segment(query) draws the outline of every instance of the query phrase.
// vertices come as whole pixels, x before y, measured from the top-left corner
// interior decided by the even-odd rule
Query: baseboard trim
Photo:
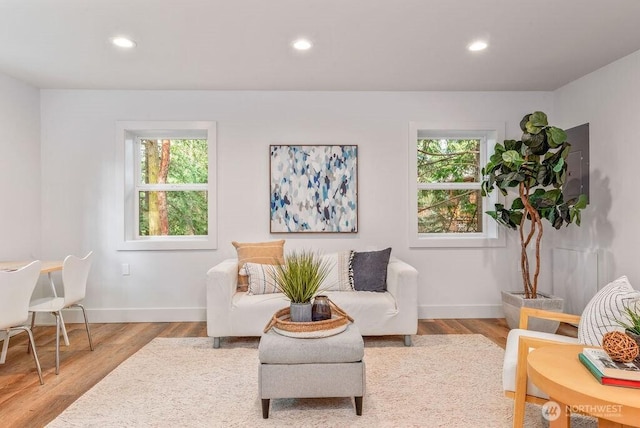
[[[95,309],[87,308],[88,318],[91,323],[115,323],[138,322],[195,322],[206,321],[206,308],[133,308],[119,309],[113,308]],[[419,305],[418,310],[418,318],[423,319],[479,318],[504,318],[504,313],[501,304],[493,305]],[[83,323],[82,312],[76,309],[62,311],[65,322],[74,323]],[[38,324],[54,324],[55,320],[52,315],[39,314],[37,320]]]
[[[87,308],[87,315],[90,323],[117,323],[140,322],[197,322],[206,320],[206,308],[135,308],[117,309],[113,308],[97,309],[93,309]],[[77,309],[63,310],[63,318],[66,323],[84,323],[81,310]],[[42,314],[38,314],[37,324],[55,324],[55,320],[52,315]]]
[[[504,318],[504,313],[501,304],[487,304],[483,305],[420,305],[418,308],[418,315],[420,319],[440,319],[463,318]]]

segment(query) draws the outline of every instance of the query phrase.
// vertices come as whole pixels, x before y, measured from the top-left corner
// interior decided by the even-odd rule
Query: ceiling
[[[607,64],[640,49],[640,0],[226,0],[0,0],[0,72],[42,88],[79,89],[289,90],[394,90],[553,90]],[[124,34],[137,41],[137,48],[127,51],[112,46],[108,38]],[[300,35],[311,39],[315,47],[304,53],[294,52],[290,42]],[[476,38],[485,38],[490,46],[483,52],[470,52],[465,47]]]

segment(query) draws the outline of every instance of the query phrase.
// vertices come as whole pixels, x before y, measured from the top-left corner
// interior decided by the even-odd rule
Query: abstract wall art
[[[357,145],[270,145],[270,233],[314,232],[319,233],[357,233],[357,226]]]

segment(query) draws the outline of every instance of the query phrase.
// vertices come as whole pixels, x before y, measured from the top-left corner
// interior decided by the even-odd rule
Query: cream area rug
[[[258,372],[257,339],[235,340],[219,349],[212,349],[212,338],[157,338],[124,362],[50,423],[48,427],[280,427],[511,427],[512,401],[504,397],[501,385],[501,370],[504,351],[482,335],[436,335],[432,336],[414,336],[414,347],[404,347],[401,340],[365,338],[366,387],[362,416],[356,416],[352,398],[304,399],[272,399],[269,419],[262,419],[257,376]],[[529,406],[525,427],[544,427],[539,407]]]

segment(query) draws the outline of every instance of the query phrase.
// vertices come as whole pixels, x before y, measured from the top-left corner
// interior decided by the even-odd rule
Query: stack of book
[[[603,349],[593,348],[585,348],[579,355],[579,359],[601,384],[634,388],[640,388],[640,358],[637,359],[630,363],[614,362]]]

